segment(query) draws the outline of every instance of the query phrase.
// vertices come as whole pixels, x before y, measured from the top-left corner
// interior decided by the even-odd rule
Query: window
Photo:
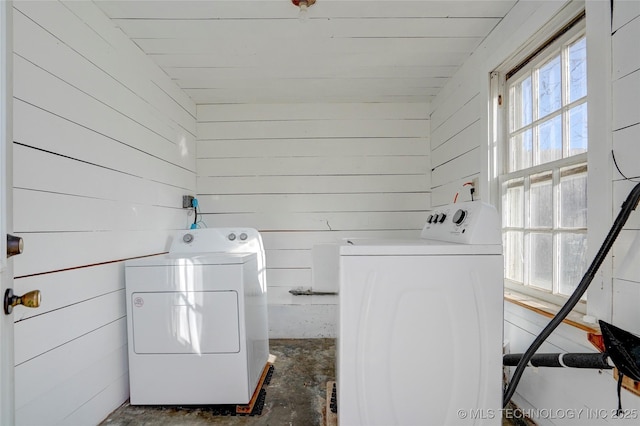
[[[586,247],[587,177],[587,96],[586,43],[583,18],[573,23],[521,64],[507,73],[504,82],[505,93],[502,111],[503,141],[500,146],[502,162],[498,180],[500,185],[505,263],[505,275],[508,287],[531,293],[566,296],[575,289],[587,267]]]

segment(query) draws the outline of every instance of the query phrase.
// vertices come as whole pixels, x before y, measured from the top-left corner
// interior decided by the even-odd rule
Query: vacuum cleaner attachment
[[[536,351],[548,337],[566,317],[576,305],[592,281],[611,248],[618,235],[623,228],[633,210],[635,210],[640,200],[640,182],[632,190],[622,205],[621,209],[603,243],[591,264],[578,285],[565,304],[535,339],[519,360],[515,371],[503,395],[503,408],[508,404],[526,367],[534,356]],[[626,370],[630,365],[627,359],[622,365],[625,370],[619,370],[622,374],[633,371],[632,369]],[[617,359],[622,362],[621,357],[623,352],[619,350],[612,359],[615,364]],[[614,346],[621,347],[612,341],[612,351]],[[609,337],[616,335],[616,332],[610,332]],[[618,392],[622,383],[620,378]]]

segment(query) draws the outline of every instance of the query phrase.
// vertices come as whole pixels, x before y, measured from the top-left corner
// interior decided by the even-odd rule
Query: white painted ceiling
[[[442,1],[422,0],[319,0],[309,8],[307,20],[298,19],[299,9],[288,0],[146,0],[108,1],[95,0],[96,4],[198,104],[235,103],[429,102],[518,0],[446,0]]]

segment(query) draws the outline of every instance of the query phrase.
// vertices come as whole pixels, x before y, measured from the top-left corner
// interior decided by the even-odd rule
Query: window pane
[[[529,76],[523,80],[518,82],[511,87],[510,94],[510,112],[511,116],[510,125],[510,131],[514,131],[532,123],[532,81],[531,76]]]
[[[552,228],[553,224],[553,204],[552,181],[552,173],[544,173],[546,174],[535,175],[531,177],[530,186],[530,202],[529,206],[530,212],[530,226],[534,228]]]
[[[587,152],[587,143],[588,139],[587,126],[587,104],[585,103],[573,108],[569,112],[569,130],[568,153],[569,156],[575,155]]]
[[[508,231],[504,233],[505,267],[505,275],[507,279],[522,283],[523,281],[523,267],[524,263],[523,248],[523,233],[518,231]]]
[[[559,54],[539,69],[538,100],[538,117],[541,118],[557,110],[561,107],[562,96],[561,69],[561,62]]]
[[[560,226],[563,228],[587,228],[587,168],[585,164],[581,166],[563,169],[561,171],[559,194],[560,198],[560,210],[559,214],[560,218]]]
[[[499,133],[506,135],[500,146],[501,155],[495,157],[503,161],[500,165],[501,196],[506,279],[543,291],[565,296],[575,288],[585,269],[587,209],[587,164],[583,156],[588,152],[587,57],[584,20],[564,32],[551,42],[506,73],[506,106],[500,113],[504,122]]]
[[[539,126],[538,147],[535,164],[542,164],[562,158],[562,121],[561,116],[557,116],[549,120],[544,122]]]
[[[549,233],[531,233],[529,237],[530,251],[530,285],[551,291],[552,290],[553,268],[553,250],[552,235]]]
[[[529,129],[521,133],[517,134],[510,138],[509,155],[509,171],[515,171],[520,170],[532,166],[532,130]]]
[[[569,295],[575,290],[586,270],[587,266],[587,260],[586,255],[587,247],[586,234],[568,233],[560,235],[560,249],[559,280],[559,292],[565,295]]]
[[[508,227],[523,227],[524,193],[524,183],[523,179],[515,179],[505,183],[503,187],[502,214],[503,212],[503,226]]]
[[[569,102],[573,102],[587,95],[587,79],[586,44],[586,40],[584,37],[573,44],[569,46],[569,61],[568,65],[569,75]]]

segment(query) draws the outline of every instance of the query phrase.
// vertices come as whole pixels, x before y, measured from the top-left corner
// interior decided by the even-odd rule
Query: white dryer
[[[503,266],[500,222],[494,208],[479,201],[445,206],[430,215],[419,240],[348,240],[339,246],[339,308],[337,384],[338,420],[342,426],[492,424],[499,425],[502,389]]]
[[[256,229],[211,228],[175,232],[168,254],[132,260],[125,263],[130,395],[130,403],[134,405],[168,405],[247,404],[252,397],[269,356],[267,313],[267,293],[264,252],[260,235]]]

